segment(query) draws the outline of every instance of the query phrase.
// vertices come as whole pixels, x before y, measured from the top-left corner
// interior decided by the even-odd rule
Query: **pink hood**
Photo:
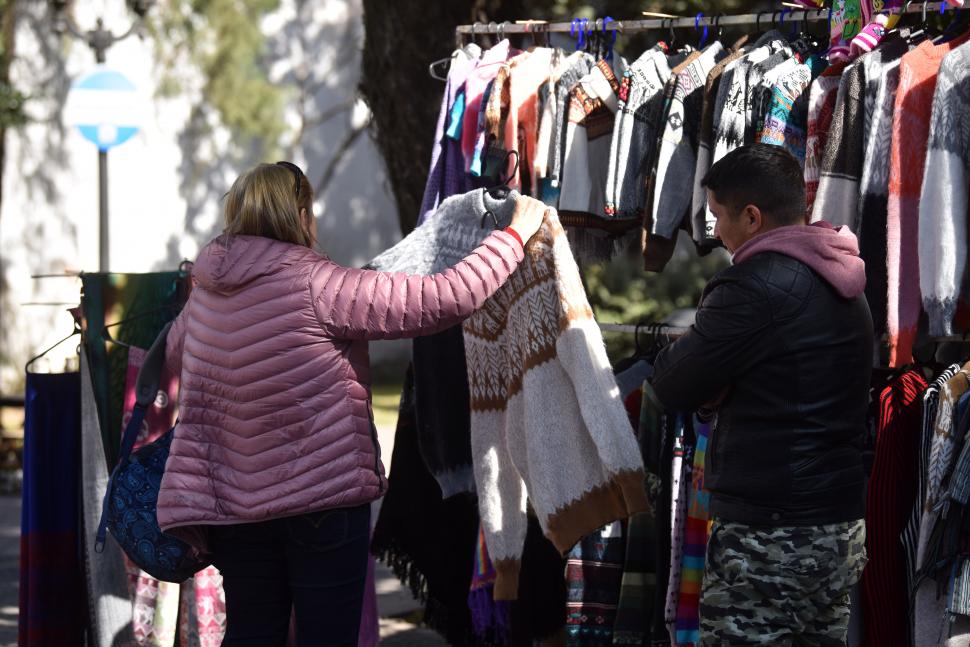
[[[833,228],[828,222],[818,222],[811,225],[799,225],[783,227],[771,230],[748,241],[737,250],[733,257],[733,264],[737,265],[757,254],[767,252],[776,252],[796,259],[809,266],[834,288],[844,298],[855,298],[863,293],[866,285],[865,264],[859,255],[859,248],[856,236],[847,227]]]

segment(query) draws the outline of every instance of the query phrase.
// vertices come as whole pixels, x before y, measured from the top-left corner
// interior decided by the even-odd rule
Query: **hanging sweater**
[[[584,212],[605,218],[605,192],[613,128],[618,101],[619,82],[608,62],[602,59],[573,89],[570,97],[559,208],[564,211]]]
[[[701,184],[711,165],[712,152],[711,147],[716,111],[716,104],[721,82],[727,70],[733,66],[743,55],[743,50],[735,50],[711,69],[705,84],[698,146],[697,159],[695,167],[691,207],[693,240],[701,248],[714,248],[718,243],[713,233],[714,223],[713,215],[708,220],[707,197],[706,191]]]
[[[822,158],[825,150],[842,74],[847,63],[843,61],[830,66],[811,85],[808,111],[806,149],[804,172],[806,192],[807,213],[811,214],[820,178]]]
[[[746,131],[752,124],[750,112],[753,105],[754,89],[767,71],[792,55],[786,43],[780,36],[766,44],[757,47],[739,61],[733,71],[729,87],[722,83],[719,93],[718,103],[723,106],[714,139],[714,152],[712,160],[715,164],[729,152],[745,143]],[[774,56],[780,53],[784,56],[780,57]],[[724,94],[723,102],[719,94]]]
[[[892,125],[901,56],[910,50],[906,40],[900,38],[885,44],[862,59],[867,81],[863,140],[864,146],[862,173],[860,180],[859,229],[860,255],[866,262],[866,296],[870,306],[876,336],[881,338],[886,330],[887,269],[886,233]]]
[[[438,206],[442,199],[452,194],[466,191],[470,188],[464,171],[464,163],[459,144],[445,134],[452,108],[460,89],[465,85],[469,72],[474,69],[477,58],[477,46],[471,50],[458,50],[455,54],[450,67],[437,123],[430,167],[418,219],[419,223],[424,221]]]
[[[483,98],[485,90],[489,83],[493,81],[501,68],[500,63],[506,61],[511,55],[510,44],[508,40],[503,40],[485,52],[475,68],[467,77],[465,89],[466,103],[463,118],[461,142],[461,148],[466,164],[466,172],[470,167],[478,140],[483,137],[483,131],[479,126],[479,113],[485,109]]]
[[[555,87],[555,93],[556,113],[552,141],[549,149],[548,176],[553,187],[559,187],[561,183],[562,167],[564,159],[569,107],[571,93],[576,84],[590,73],[596,62],[592,56],[585,52],[579,52],[577,57],[569,56],[570,64],[561,75]]]
[[[922,397],[928,385],[917,371],[907,371],[890,383],[881,393],[875,455],[867,491],[866,519],[868,564],[863,572],[861,583],[865,632],[869,644],[885,647],[906,647],[909,638],[908,617],[909,602],[904,551],[899,539],[916,499],[918,472]]]
[[[509,99],[508,116],[504,129],[504,151],[515,151],[518,155],[519,171],[507,184],[513,189],[523,189],[523,183],[519,177],[524,176],[529,185],[525,189],[527,193],[532,193],[531,188],[537,185],[533,165],[536,149],[539,121],[537,92],[540,85],[548,81],[551,71],[553,50],[549,48],[535,48],[529,52],[525,52],[511,61],[509,74],[507,78]]]
[[[968,39],[965,34],[959,39],[939,45],[926,41],[903,57],[900,66],[900,79],[894,111],[887,224],[887,268],[888,272],[887,321],[890,349],[890,365],[894,367],[910,362],[921,306],[918,248],[920,200],[935,87],[941,64],[946,55]]]
[[[766,72],[754,90],[754,95],[751,112],[752,128],[749,141],[748,136],[748,131],[746,131],[746,143],[751,143],[760,139],[772,100],[772,92],[776,85],[788,74],[796,69],[801,63],[794,57],[789,57]]]
[[[848,66],[842,76],[837,96],[828,139],[822,159],[821,173],[812,213],[812,221],[826,220],[836,226],[848,226],[853,233],[859,234],[858,212],[859,186],[863,162],[864,100],[866,87],[865,68],[861,61]]]
[[[643,208],[644,178],[643,160],[652,154],[657,141],[663,89],[671,73],[664,50],[654,47],[645,53],[627,69],[621,83],[616,122],[614,129],[606,191],[606,214],[622,218],[640,217]]]
[[[422,459],[437,482],[443,498],[475,490],[471,451],[469,401],[466,367],[461,329],[457,327],[414,341],[415,418],[418,443]],[[482,216],[487,211],[494,213],[500,226],[505,228],[511,220],[516,192],[511,193],[506,201],[493,201],[483,189],[445,199],[432,216],[396,245],[372,260],[367,267],[382,271],[432,275],[452,266],[466,255],[465,249],[474,249],[495,226],[489,217],[482,227]]]
[[[777,84],[772,88],[771,99],[760,136],[761,143],[783,146],[804,166],[805,154],[808,99],[808,89],[816,73],[823,64],[820,60],[810,59],[809,63],[796,65],[790,72],[778,80]]]
[[[521,553],[525,537],[527,498],[545,533],[560,552],[567,552],[581,537],[602,526],[648,508],[642,460],[579,275],[564,232],[554,211],[549,211],[539,232],[526,244],[526,260],[503,288],[463,325],[471,394],[473,455],[480,509],[489,553],[496,569],[495,599],[515,598]]]
[[[651,217],[645,220],[645,228],[651,235],[672,239],[689,210],[693,187],[693,174],[696,169],[696,156],[705,84],[709,73],[723,55],[724,47],[720,42],[715,42],[706,48],[702,54],[677,76],[676,84],[663,129],[658,157],[658,170]]]
[[[953,319],[965,277],[967,253],[968,185],[970,181],[970,44],[965,44],[952,51],[942,63],[933,102],[928,148],[919,209],[919,237],[920,285],[924,307],[929,317],[930,335],[951,335]]]
[[[550,174],[550,161],[555,140],[557,112],[556,87],[559,83],[563,73],[573,66],[582,56],[583,52],[575,52],[567,58],[561,57],[559,49],[553,52],[552,70],[547,82],[540,86],[538,94],[540,104],[539,131],[533,163],[535,175],[540,182],[548,178]]]

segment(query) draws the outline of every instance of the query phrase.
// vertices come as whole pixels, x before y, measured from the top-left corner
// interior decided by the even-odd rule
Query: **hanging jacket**
[[[821,226],[799,226],[774,229],[746,243],[735,254],[734,265],[718,274],[705,289],[693,328],[657,355],[653,385],[657,395],[667,408],[691,410],[723,396],[706,457],[705,485],[712,494],[711,516],[741,523],[778,526],[820,525],[861,519],[865,510],[865,486],[861,453],[873,351],[872,321],[864,296],[864,269],[853,234]]]
[[[470,315],[501,286],[523,258],[523,248],[512,234],[497,230],[456,266],[433,276],[417,276],[344,268],[308,248],[261,237],[222,235],[204,248],[192,272],[198,284],[169,334],[168,367],[181,376],[180,417],[159,494],[158,521],[163,531],[176,533],[204,552],[206,540],[198,525],[251,522],[367,503],[381,496],[386,486],[371,410],[367,340],[412,337],[452,327]]]

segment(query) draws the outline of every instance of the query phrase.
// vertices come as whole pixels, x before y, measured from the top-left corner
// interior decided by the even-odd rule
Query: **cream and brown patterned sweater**
[[[497,570],[495,599],[516,598],[520,559],[527,527],[527,500],[546,534],[560,552],[566,553],[583,536],[611,522],[648,509],[641,456],[590,307],[564,231],[555,212],[550,209],[540,230],[526,246],[526,258],[510,278],[463,326],[471,397],[472,454],[480,509],[487,547]]]

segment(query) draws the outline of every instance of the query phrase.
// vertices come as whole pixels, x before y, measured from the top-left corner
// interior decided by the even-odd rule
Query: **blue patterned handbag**
[[[133,563],[156,579],[169,582],[182,582],[209,564],[197,559],[196,552],[188,544],[161,531],[156,516],[159,490],[175,428],[132,454],[133,447],[146,414],[155,399],[165,359],[165,345],[170,324],[163,330],[150,349],[136,381],[136,404],[123,435],[119,460],[110,477],[103,502],[102,514],[96,537],[95,550],[102,553],[108,530]]]

